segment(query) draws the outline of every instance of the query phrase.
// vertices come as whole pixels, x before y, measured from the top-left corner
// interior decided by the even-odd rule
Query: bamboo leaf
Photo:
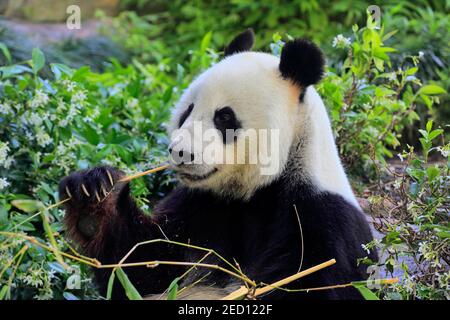
[[[116,270],[117,276],[123,287],[127,296],[130,300],[142,300],[142,297],[134,286],[131,282],[128,277],[125,273],[121,268],[117,268]]]
[[[33,213],[37,211],[45,209],[45,207],[43,203],[39,201],[35,200],[25,199],[17,199],[19,200],[15,200],[11,201],[11,204],[15,207],[27,213]]]
[[[36,74],[44,67],[45,63],[45,57],[42,51],[38,48],[34,48],[32,52],[32,63],[33,73]]]
[[[177,295],[179,286],[178,285],[179,278],[177,276],[171,283],[168,289],[168,293],[167,300],[176,300]]]
[[[379,298],[370,290],[364,285],[360,283],[356,282],[352,282],[353,287],[355,287],[361,294],[364,298],[366,300],[379,300]]]
[[[108,281],[107,292],[106,298],[107,300],[111,300],[113,287],[114,282],[115,278],[115,270],[117,269],[113,269],[113,271],[112,271]]]
[[[5,285],[4,285],[0,291],[0,300],[4,300],[5,299],[7,294],[9,290],[9,287]]]

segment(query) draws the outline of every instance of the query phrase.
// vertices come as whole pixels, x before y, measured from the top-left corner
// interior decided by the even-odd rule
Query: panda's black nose
[[[171,148],[169,148],[169,152],[172,159],[177,165],[180,165],[187,164],[194,161],[195,157],[194,154],[183,150],[174,150]]]

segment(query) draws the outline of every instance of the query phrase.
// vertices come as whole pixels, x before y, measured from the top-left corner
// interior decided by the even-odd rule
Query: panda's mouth
[[[180,177],[180,178],[192,181],[199,181],[204,180],[208,178],[217,172],[218,170],[216,167],[209,172],[205,174],[200,175],[183,172],[179,172],[178,174]]]

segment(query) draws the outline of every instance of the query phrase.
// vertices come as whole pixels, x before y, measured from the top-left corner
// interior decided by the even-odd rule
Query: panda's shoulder
[[[340,195],[332,192],[323,191],[315,192],[310,191],[308,195],[297,196],[296,202],[299,209],[304,212],[299,213],[311,229],[315,226],[323,232],[327,232],[330,236],[345,239],[351,238],[359,243],[363,241],[369,242],[372,238],[370,229],[365,215],[360,208],[351,203]]]

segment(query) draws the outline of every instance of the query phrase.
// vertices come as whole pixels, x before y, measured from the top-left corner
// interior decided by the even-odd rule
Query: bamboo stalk
[[[127,176],[119,180],[119,182],[128,182],[132,180],[146,175],[152,173],[164,170],[168,168],[169,167],[168,163],[167,165],[160,166],[146,171]]]
[[[281,287],[305,276],[330,266],[336,263],[336,259],[331,259],[327,261],[298,273],[278,281],[274,283],[261,288],[256,289],[253,296],[257,296],[268,292],[274,289]],[[238,299],[242,297],[248,293],[248,288],[242,287],[237,290],[226,296],[221,300],[234,300]]]
[[[256,289],[255,294],[255,296],[257,296],[267,292],[275,288],[281,287],[305,276],[330,266],[336,263],[336,259],[331,259],[327,261],[315,266],[300,272],[291,276],[278,281],[270,285],[266,286],[262,288]]]

